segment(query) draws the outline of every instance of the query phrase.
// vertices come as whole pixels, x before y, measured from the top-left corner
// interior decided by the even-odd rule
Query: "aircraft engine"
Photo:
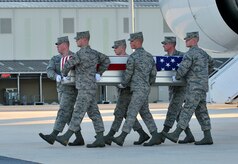
[[[195,31],[199,31],[200,37],[199,45],[203,48],[207,50],[211,50],[213,52],[238,52],[238,0],[161,0],[159,1],[162,14],[164,18],[168,25],[175,35],[182,39],[184,38],[187,32]]]

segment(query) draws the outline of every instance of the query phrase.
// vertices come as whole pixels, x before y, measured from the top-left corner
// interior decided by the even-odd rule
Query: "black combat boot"
[[[165,125],[161,133],[164,132],[168,133],[171,128],[171,127]],[[164,143],[165,142],[165,138],[162,134],[161,138],[161,142]]]
[[[84,141],[84,140],[82,136],[80,129],[79,131],[75,132],[76,139],[71,143],[71,142],[67,144],[70,146],[81,146],[85,144]]]
[[[128,133],[127,133],[123,131],[122,132],[119,136],[114,138],[113,136],[112,140],[113,142],[120,146],[123,146],[124,141]]]
[[[41,133],[39,133],[39,136],[44,140],[50,144],[53,145],[55,141],[57,136],[59,133],[59,131],[53,130],[53,132],[51,134],[47,135],[45,135]]]
[[[185,136],[184,140],[179,140],[178,143],[180,144],[184,144],[196,142],[195,141],[194,137],[189,127],[188,127],[183,131],[185,131],[186,137]]]
[[[110,129],[109,133],[105,136],[103,137],[104,139],[105,144],[110,145],[111,145],[112,141],[112,139],[114,135],[116,132],[117,131],[115,131],[111,129]]]
[[[150,146],[162,144],[161,143],[162,134],[157,132],[158,131],[155,131],[151,133],[152,137],[150,141],[148,143],[144,143],[143,146]]]
[[[87,144],[88,149],[89,148],[104,147],[105,147],[105,143],[103,137],[103,132],[98,132],[95,138],[97,139],[91,144]]]
[[[202,140],[198,141],[197,141],[193,144],[198,145],[209,145],[213,144],[213,141],[210,130],[206,130],[205,132],[204,130],[204,138]]]
[[[184,129],[182,129],[178,127],[177,127],[174,132],[170,133],[162,132],[163,135],[170,140],[175,143],[177,143],[178,140],[180,135],[183,130]]]
[[[134,145],[140,145],[151,138],[149,136],[142,128],[138,129],[137,131],[140,136],[139,135],[139,140],[134,142]]]
[[[56,141],[57,141],[62,144],[62,145],[67,146],[68,142],[70,138],[73,134],[74,132],[71,130],[67,130],[67,131],[64,135],[60,136],[58,136],[56,137]]]

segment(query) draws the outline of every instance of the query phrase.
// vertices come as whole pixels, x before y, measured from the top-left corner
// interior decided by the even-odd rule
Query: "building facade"
[[[4,0],[0,2],[0,44],[1,50],[0,61],[8,60],[13,61],[30,60],[34,61],[43,60],[48,60],[53,56],[57,54],[57,50],[55,44],[57,38],[61,36],[69,36],[71,50],[75,52],[78,50],[74,39],[76,32],[89,30],[91,35],[90,42],[91,47],[110,56],[114,56],[112,45],[115,40],[124,39],[128,39],[129,35],[132,31],[131,20],[131,13],[129,9],[130,1],[126,0],[116,0],[112,1],[108,0]],[[167,35],[173,35],[163,19],[159,7],[158,0],[135,0],[134,5],[134,22],[135,26],[134,31],[142,31],[144,35],[144,48],[155,56],[165,54],[161,42]],[[55,82],[45,78],[45,71],[38,75],[32,71],[27,77],[28,81],[21,80],[21,77],[25,77],[19,72],[15,72],[14,78],[0,79],[0,103],[3,103],[3,93],[5,88],[18,88],[19,97],[30,95],[38,96],[46,102],[50,103],[57,100],[56,94],[48,95],[55,87]],[[167,86],[163,87],[153,87],[150,97],[150,102],[159,101],[168,101]],[[116,88],[113,86],[106,86],[106,97],[107,101],[114,102],[117,98]],[[186,51],[183,40],[177,40],[177,48],[181,51]],[[36,84],[36,89],[30,90],[35,87],[31,87],[27,90],[19,86],[27,85],[28,82],[30,85]],[[127,54],[132,53],[128,42]],[[0,74],[9,73],[0,69]]]

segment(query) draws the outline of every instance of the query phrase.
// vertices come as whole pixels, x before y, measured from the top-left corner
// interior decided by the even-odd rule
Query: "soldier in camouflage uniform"
[[[117,137],[112,139],[112,141],[121,146],[122,146],[126,137],[130,132],[135,122],[136,118],[139,112],[146,125],[152,135],[152,139],[147,143],[143,144],[146,146],[150,146],[162,143],[159,139],[161,135],[157,133],[157,128],[152,115],[150,112],[148,102],[148,98],[150,91],[150,86],[155,82],[157,71],[156,67],[155,62],[152,55],[143,49],[142,45],[143,43],[143,36],[142,32],[137,32],[139,33],[134,33],[130,34],[130,40],[129,38],[131,48],[136,50],[129,56],[126,66],[126,69],[122,77],[122,82],[117,86],[120,88],[125,88],[128,86],[130,86],[132,94],[130,103],[129,103],[126,120],[124,124],[122,129],[122,133]]]
[[[102,118],[97,105],[96,94],[97,85],[95,77],[97,73],[101,75],[108,67],[110,63],[109,57],[95,50],[90,48],[89,43],[90,35],[88,30],[83,32],[78,32],[76,37],[75,37],[77,44],[81,49],[77,52],[75,56],[68,60],[65,64],[62,72],[65,77],[69,71],[75,66],[76,82],[76,88],[78,89],[78,93],[75,108],[67,132],[63,135],[56,138],[57,141],[66,146],[69,140],[73,133],[79,131],[81,122],[86,112],[91,120],[93,121],[94,128],[97,134],[96,139],[92,144],[87,144],[87,147],[91,148],[92,147],[104,147],[105,143],[103,138],[104,126]],[[97,65],[99,64],[98,73],[97,70]]]
[[[169,101],[170,101],[167,112],[166,117],[164,124],[163,132],[169,132],[178,116],[182,108],[183,103],[185,98],[185,93],[186,87],[184,86],[169,86]],[[176,49],[176,37],[168,36],[167,35],[164,39],[164,41],[160,42],[163,44],[164,50],[164,51],[168,53],[164,56],[182,56],[185,54],[177,50]],[[178,144],[179,143],[190,143],[195,142],[194,136],[193,135],[189,127],[188,126],[185,130],[186,136],[184,140],[179,140]],[[165,138],[163,136],[162,141],[163,143]]]
[[[51,80],[55,80],[56,82],[58,96],[58,100],[60,104],[61,97],[63,90],[63,85],[61,83],[61,79],[62,79],[60,67],[61,58],[65,56],[75,54],[69,50],[69,43],[68,36],[63,36],[65,37],[61,37],[57,38],[57,42],[55,44],[59,53],[58,55],[52,57],[50,60],[46,70],[47,71],[47,75]]]
[[[127,88],[119,89],[118,90],[118,95],[119,95],[116,107],[114,111],[114,120],[111,126],[109,133],[105,136],[104,135],[104,140],[106,144],[111,145],[112,140],[113,136],[119,129],[123,120],[123,118],[126,118],[126,114],[128,106],[131,100],[132,92],[130,91],[130,87],[125,87]],[[134,142],[135,145],[139,145],[148,140],[149,140],[150,137],[144,131],[138,120],[136,118],[133,128],[133,130],[138,132],[139,136],[140,134],[139,140]],[[113,46],[111,47],[113,48],[116,55],[122,57],[128,57],[128,55],[126,53],[126,42],[124,38],[123,40],[119,40],[115,41]]]
[[[59,90],[60,98],[60,108],[59,108],[52,133],[48,135],[45,135],[41,133],[39,133],[40,137],[50,144],[54,144],[57,135],[61,132],[62,132],[66,124],[70,122],[76,99],[77,95],[77,90],[75,86],[69,85],[65,85],[61,84],[61,80],[60,63],[62,57],[64,57],[74,55],[74,53],[69,50],[69,41],[67,36],[63,37],[58,38],[57,43],[55,43],[57,46],[58,51],[60,54],[56,56],[52,57],[47,68],[47,76],[51,79],[56,81],[58,77],[57,88],[58,92]],[[84,145],[84,141],[81,134],[80,130],[75,133],[76,137],[75,142],[68,144],[72,146],[80,145]]]
[[[186,46],[190,48],[186,54],[185,54],[183,59],[178,69],[175,77],[177,80],[183,78],[186,80],[187,86],[186,90],[185,103],[183,108],[180,114],[178,123],[175,131],[171,133],[167,133],[163,132],[164,136],[174,142],[178,141],[179,136],[184,129],[186,129],[192,116],[194,112],[204,134],[204,138],[202,140],[195,142],[195,145],[208,145],[213,144],[213,140],[211,134],[211,126],[210,119],[207,108],[206,103],[206,93],[208,90],[208,82],[209,74],[213,71],[214,61],[206,52],[199,48],[197,44],[199,40],[199,32],[191,32],[186,34],[185,40],[186,42]]]

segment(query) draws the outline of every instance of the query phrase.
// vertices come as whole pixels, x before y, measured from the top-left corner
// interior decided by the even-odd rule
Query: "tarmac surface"
[[[131,163],[140,164],[211,164],[222,164],[226,163],[233,164],[238,164],[238,109],[237,104],[208,104],[212,125],[212,133],[214,144],[205,146],[197,146],[193,144],[175,144],[168,140],[164,143],[160,145],[151,147],[137,146],[133,145],[133,141],[138,140],[138,134],[133,131],[127,136],[123,147],[113,144],[104,148],[86,148],[86,146],[74,147],[67,146],[65,147],[55,141],[55,145],[50,145],[41,139],[37,133],[49,134],[52,130],[56,114],[59,106],[57,105],[21,106],[0,106],[0,164],[32,164],[36,163],[53,164],[72,164],[76,163],[85,164],[127,164]],[[158,131],[162,130],[168,104],[166,103],[160,103],[156,104],[150,104],[150,108],[158,127]],[[104,121],[105,129],[105,134],[109,131],[113,118],[114,120],[113,111],[116,104],[104,104],[99,106]],[[82,133],[86,144],[91,143],[95,140],[95,132],[91,121],[86,114],[82,124]],[[190,127],[194,135],[196,140],[200,140],[204,136],[195,117],[193,117],[190,123]],[[142,120],[138,117],[145,131],[148,132]],[[181,139],[185,136],[182,132]],[[120,135],[118,132],[115,136]],[[74,140],[73,136],[70,140]]]

